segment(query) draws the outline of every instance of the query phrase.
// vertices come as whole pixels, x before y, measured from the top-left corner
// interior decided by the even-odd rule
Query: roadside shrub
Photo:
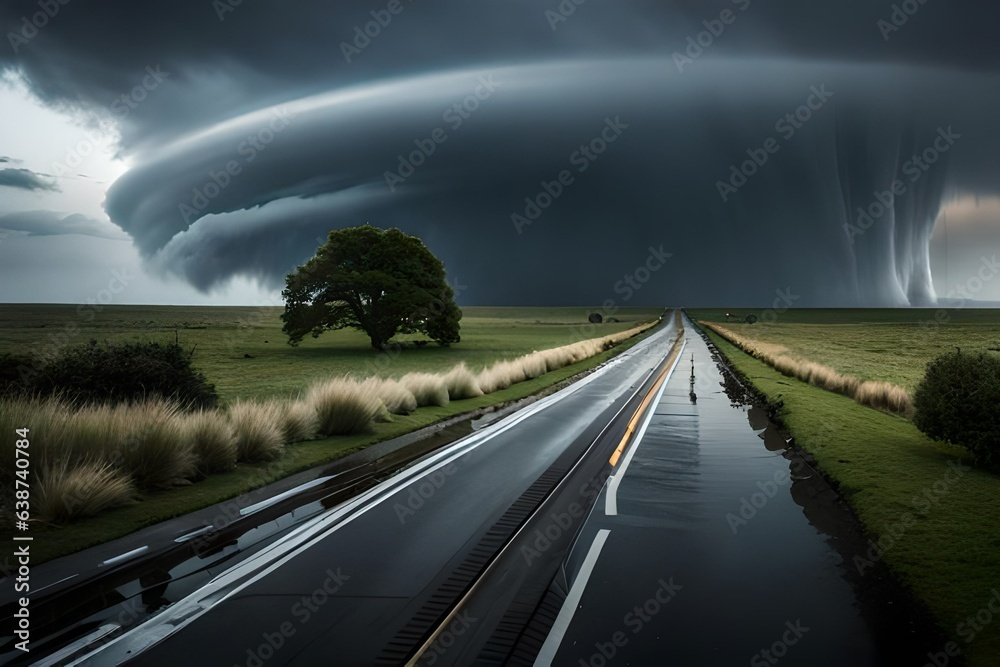
[[[306,401],[313,406],[318,416],[318,432],[323,436],[355,434],[368,431],[383,404],[372,386],[357,382],[349,378],[338,378],[315,384],[308,391]]]
[[[413,412],[418,407],[416,397],[397,380],[372,377],[361,383],[368,386],[381,400],[387,412],[391,414],[405,415]]]
[[[59,433],[64,429],[60,422],[64,421],[63,413],[57,409],[55,401],[41,401],[22,398],[0,399],[0,433],[5,434],[0,440],[0,452],[2,456],[0,463],[0,470],[13,472],[15,464],[15,438],[5,436],[14,433],[15,429],[30,428],[29,438],[31,442],[30,456],[33,467],[44,465],[49,461],[53,453],[59,450]]]
[[[442,376],[430,373],[423,373],[415,372],[406,374],[400,379],[400,383],[413,394],[416,399],[418,406],[426,406],[430,405],[447,406],[450,400],[448,388],[443,380]]]
[[[277,403],[281,417],[281,426],[285,441],[289,444],[314,439],[318,431],[318,417],[315,407],[309,402],[298,400],[292,401],[282,401]]]
[[[525,380],[524,367],[518,360],[509,360],[496,363],[480,372],[477,382],[484,393],[490,393],[507,388],[514,384]]]
[[[458,400],[483,396],[483,392],[479,385],[476,377],[463,362],[457,365],[444,375],[443,380],[451,400]]]
[[[234,433],[236,441],[237,460],[243,462],[257,462],[274,460],[283,453],[285,444],[281,424],[281,414],[279,408],[272,403],[263,403],[247,401],[236,401],[229,407],[228,414]]]
[[[25,380],[25,391],[29,394],[41,396],[57,395],[78,405],[93,403],[119,404],[139,401],[156,396],[175,401],[185,408],[209,408],[217,405],[218,399],[214,385],[208,383],[204,375],[193,368],[191,362],[192,352],[185,352],[178,344],[142,343],[107,343],[68,347],[52,360],[44,363],[30,380]],[[12,362],[7,361],[8,375]]]
[[[177,405],[159,399],[128,405],[120,405],[114,408],[111,424],[122,429],[126,435],[118,451],[112,454],[141,490],[168,488],[196,476],[197,470],[197,461],[192,442],[186,437],[187,433]]]
[[[128,442],[129,432],[124,419],[124,412],[107,405],[95,405],[78,408],[60,401],[43,400],[35,403],[40,408],[38,422],[41,426],[42,439],[51,460],[82,461],[96,459],[122,466],[124,462],[124,450]]]
[[[548,370],[547,360],[542,352],[535,352],[520,358],[521,365],[526,379],[533,379],[545,374]]]
[[[60,463],[41,467],[35,477],[32,489],[32,508],[37,518],[49,523],[64,523],[80,517],[92,516],[106,509],[128,504],[132,501],[135,491],[129,477],[109,463],[92,461],[79,464],[71,464],[65,460]]]
[[[970,354],[957,351],[939,356],[928,364],[926,372],[914,395],[915,416],[913,421],[921,431],[933,438],[959,445],[969,450],[977,462],[993,466],[1000,465],[1000,365],[1000,359],[983,352]]]
[[[32,380],[36,372],[33,361],[28,356],[20,356],[2,352],[0,356],[0,397],[6,397],[13,398],[25,396],[31,393]]]
[[[903,415],[910,415],[913,411],[913,404],[908,394],[903,388],[888,382],[872,381],[865,381],[858,386],[854,394],[855,399],[861,404],[878,409]]]
[[[237,460],[237,444],[233,428],[225,414],[215,411],[198,411],[184,416],[185,437],[191,444],[195,457],[198,472],[203,475],[229,471],[235,467]]]

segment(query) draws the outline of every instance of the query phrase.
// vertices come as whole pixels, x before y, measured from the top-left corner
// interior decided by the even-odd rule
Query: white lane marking
[[[597,533],[578,574],[560,611],[534,663],[535,667],[548,667],[552,662],[572,621],[593,570],[610,533],[610,529],[601,529]]]
[[[640,428],[637,432],[620,466],[611,477],[608,487],[605,512],[606,516],[617,516],[617,497],[618,489],[629,465],[643,438],[647,428],[656,412],[656,408],[668,383],[682,356],[686,343],[686,336],[676,359],[667,375],[651,405],[647,407],[647,414]]]
[[[585,378],[433,454],[422,462],[396,475],[363,494],[295,529],[283,539],[219,575],[203,587],[142,624],[72,663],[78,665],[96,657],[95,664],[117,664],[103,660],[120,654],[128,657],[128,648],[137,648],[137,653],[191,624],[210,611],[217,604],[233,597],[243,590],[286,564],[316,544],[388,499],[415,479],[442,468],[535,414],[572,395],[630,357],[645,351],[664,337],[673,334],[674,325],[670,323],[663,331],[651,336],[624,353],[615,357]]]

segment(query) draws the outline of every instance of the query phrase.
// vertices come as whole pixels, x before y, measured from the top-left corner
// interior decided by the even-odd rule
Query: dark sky
[[[37,1],[6,0],[0,10],[7,38],[0,48],[0,66],[46,106],[93,128],[114,127],[121,177],[102,185],[104,221],[84,210],[49,210],[44,198],[71,187],[48,167],[1,145],[0,193],[20,192],[0,206],[0,227],[36,239],[17,256],[60,257],[60,274],[73,275],[64,243],[100,255],[98,239],[121,245],[116,226],[130,237],[144,268],[165,286],[146,300],[179,300],[183,285],[217,297],[236,278],[273,291],[330,229],[365,223],[417,233],[444,260],[465,304],[595,304],[611,298],[623,305],[770,304],[778,291],[794,293],[796,306],[930,304],[948,285],[931,272],[931,240],[942,209],[1000,196],[1000,44],[995,35],[1000,6],[981,0],[891,3],[736,0],[709,2],[600,1],[392,2],[169,2],[69,2],[35,32],[24,28],[38,10]],[[1000,207],[974,207],[976,223],[947,237],[958,249],[946,280],[961,284],[1000,241]],[[640,289],[625,289],[620,281],[663,252],[671,254]],[[5,114],[4,122],[43,134],[37,120]],[[1000,299],[1000,280],[978,296]],[[79,272],[93,271],[93,257],[80,257]],[[60,300],[49,287],[38,298]],[[35,301],[29,286],[17,298]]]

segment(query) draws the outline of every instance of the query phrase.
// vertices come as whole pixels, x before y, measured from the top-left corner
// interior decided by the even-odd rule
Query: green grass
[[[995,354],[1000,352],[1000,310],[968,309],[792,309],[776,315],[776,321],[770,322],[762,320],[753,325],[734,322],[726,325],[726,311],[743,315],[754,313],[761,317],[763,312],[744,309],[709,309],[688,311],[691,317],[699,321],[722,323],[736,333],[762,341],[786,346],[794,355],[829,366],[842,373],[866,380],[887,381],[902,387],[912,394],[923,375],[927,363],[935,357],[958,346],[967,351],[991,350]]]
[[[377,442],[399,436],[461,413],[530,396],[598,364],[627,349],[651,333],[653,329],[590,358],[483,396],[453,401],[447,405],[422,407],[409,415],[394,415],[391,422],[374,424],[370,433],[334,437],[298,443],[286,447],[282,456],[275,461],[239,464],[235,470],[211,476],[195,484],[160,492],[145,493],[139,503],[106,511],[99,515],[61,526],[39,525],[33,528],[33,562],[39,563],[126,535],[147,526],[215,504],[301,471],[325,464]],[[535,325],[565,332],[566,324]],[[609,329],[599,328],[599,334],[612,333]],[[498,346],[510,345],[500,340]],[[634,319],[625,327],[634,325]]]
[[[789,378],[744,353],[713,333],[708,333],[727,357],[770,400],[783,402],[782,418],[799,445],[814,455],[821,468],[840,485],[840,489],[865,526],[875,535],[884,535],[903,524],[908,514],[913,522],[884,554],[884,560],[907,586],[925,602],[973,665],[995,665],[1000,651],[1000,616],[993,614],[993,621],[968,642],[959,625],[985,607],[1000,584],[1000,476],[980,469],[968,469],[954,483],[947,485],[949,461],[971,466],[969,456],[960,448],[943,445],[930,440],[904,419],[861,406],[850,399]]]
[[[67,305],[0,304],[0,352],[31,352],[49,356],[63,344],[85,344],[91,339],[116,342],[154,340],[171,343],[176,336],[184,348],[194,348],[194,364],[216,386],[223,400],[286,397],[302,390],[313,381],[351,372],[363,376],[399,377],[409,372],[447,370],[462,361],[475,373],[496,361],[621,331],[661,315],[660,309],[625,309],[616,315],[621,323],[606,323],[586,330],[588,308],[506,308],[466,307],[461,324],[462,342],[446,349],[434,344],[389,355],[375,353],[365,334],[352,330],[330,331],[315,339],[307,337],[297,349],[290,346],[281,330],[281,307],[107,306],[98,312]],[[421,336],[400,336],[397,340],[416,339]]]

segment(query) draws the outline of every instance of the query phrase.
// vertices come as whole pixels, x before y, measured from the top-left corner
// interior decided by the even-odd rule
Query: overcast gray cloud
[[[0,187],[8,187],[29,190],[37,190],[56,191],[59,189],[57,184],[49,177],[43,174],[36,173],[30,170],[21,168],[2,168],[0,171]]]
[[[51,236],[75,234],[110,239],[123,239],[127,237],[121,230],[108,222],[99,221],[80,214],[64,214],[47,210],[33,210],[0,215],[0,229],[27,233],[32,236]]]
[[[210,291],[238,275],[276,286],[329,229],[368,221],[420,234],[469,288],[465,297],[480,303],[584,303],[617,297],[615,283],[662,243],[674,256],[635,303],[770,302],[776,289],[792,288],[803,305],[928,303],[934,298],[928,244],[943,200],[995,192],[1000,179],[995,119],[1000,108],[1000,48],[989,30],[1000,18],[1000,6],[972,1],[914,3],[910,14],[867,0],[814,4],[755,0],[584,3],[565,16],[558,2],[401,3],[402,12],[388,16],[380,3],[241,3],[221,13],[209,2],[67,4],[29,39],[22,18],[38,10],[35,2],[16,0],[0,7],[0,23],[11,31],[0,64],[18,70],[41,100],[116,118],[132,168],[108,190],[106,209],[112,221],[128,233],[151,266]],[[616,138],[592,159],[584,148],[603,135]],[[529,225],[522,221],[558,187],[559,193]]]

